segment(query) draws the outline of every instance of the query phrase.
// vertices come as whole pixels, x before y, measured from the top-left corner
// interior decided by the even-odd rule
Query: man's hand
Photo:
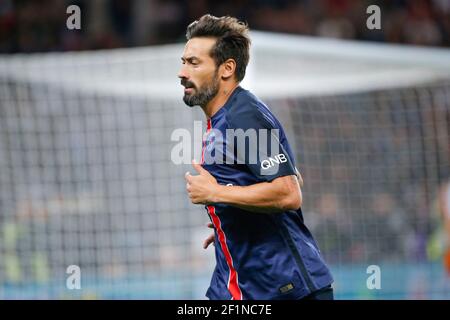
[[[187,182],[186,188],[192,203],[197,204],[206,204],[204,205],[215,203],[215,196],[220,186],[212,175],[199,164],[194,160],[192,160],[192,164],[193,168],[197,171],[198,175],[193,176],[188,172],[184,175]]]
[[[203,248],[206,249],[207,249],[210,244],[212,243],[214,246],[214,242],[215,236],[214,232],[208,236],[205,240],[203,244]],[[207,224],[207,228],[208,227],[213,229],[214,227],[212,223],[211,222]]]

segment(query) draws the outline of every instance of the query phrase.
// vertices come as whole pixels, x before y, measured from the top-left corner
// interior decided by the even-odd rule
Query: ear
[[[236,64],[235,60],[230,58],[231,59],[227,59],[221,66],[221,75],[222,79],[226,80],[233,76],[235,73],[236,68]]]

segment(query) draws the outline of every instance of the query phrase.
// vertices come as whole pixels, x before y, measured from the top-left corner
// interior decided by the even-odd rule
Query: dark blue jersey
[[[211,299],[298,299],[331,284],[333,280],[314,239],[304,223],[301,209],[272,214],[250,212],[233,206],[219,203],[205,207],[215,228],[215,242],[216,266],[206,296]],[[222,108],[209,119],[202,150],[202,165],[208,171],[223,185],[246,186],[262,182],[269,182],[278,177],[296,174],[294,158],[282,126],[265,104],[248,91],[238,86]]]

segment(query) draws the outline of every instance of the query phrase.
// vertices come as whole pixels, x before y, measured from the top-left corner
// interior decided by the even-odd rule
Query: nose
[[[186,78],[187,80],[188,76],[185,69],[185,65],[182,65],[178,73],[178,78],[182,79],[185,78]]]

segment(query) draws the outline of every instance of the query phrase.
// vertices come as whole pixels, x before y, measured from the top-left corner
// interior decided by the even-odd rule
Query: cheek
[[[205,81],[205,79],[203,75],[193,73],[190,78],[191,82],[195,85],[196,88],[201,88]]]
[[[189,75],[190,73],[190,80],[193,82],[197,85],[201,82],[203,81],[203,75],[200,69],[199,71],[198,68],[192,67],[190,70]]]
[[[214,80],[214,79],[215,74],[209,70],[208,71],[204,70],[201,71],[200,71],[192,78],[195,82],[198,87],[200,87],[204,85],[205,83],[209,83]]]

